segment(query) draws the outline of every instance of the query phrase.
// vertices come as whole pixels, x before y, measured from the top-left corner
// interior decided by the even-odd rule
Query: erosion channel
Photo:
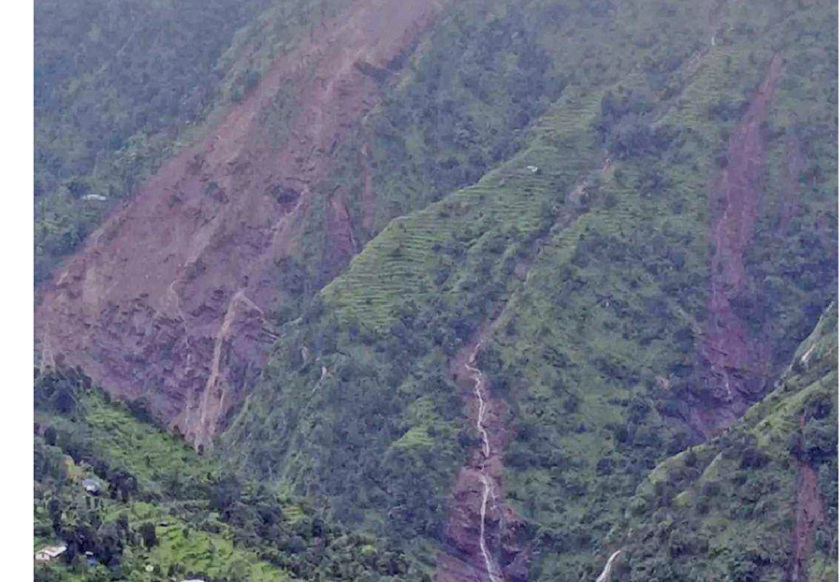
[[[504,504],[502,483],[505,405],[502,400],[493,398],[486,378],[478,366],[477,358],[481,348],[481,332],[478,337],[461,349],[451,363],[451,372],[463,390],[469,411],[470,423],[478,434],[480,446],[473,451],[467,463],[458,473],[445,534],[446,551],[439,557],[436,578],[437,582],[494,582],[527,580],[527,558],[522,538],[522,524],[513,511]]]

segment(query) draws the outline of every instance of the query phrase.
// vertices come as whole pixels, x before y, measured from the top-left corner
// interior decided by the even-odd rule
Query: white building
[[[67,552],[67,546],[62,544],[57,546],[47,546],[35,553],[35,560],[41,562],[48,562]]]

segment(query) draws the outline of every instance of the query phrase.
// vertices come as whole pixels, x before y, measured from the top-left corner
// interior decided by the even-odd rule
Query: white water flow
[[[484,385],[483,374],[475,365],[477,355],[481,345],[479,341],[465,366],[474,382],[474,392],[479,404],[476,420],[476,428],[481,436],[483,458],[480,471],[480,479],[483,488],[482,501],[480,510],[479,546],[485,564],[485,568],[490,582],[503,582],[501,577],[497,573],[497,569],[489,553],[485,537],[487,504],[490,497],[495,497],[493,482],[486,472],[485,462],[490,456],[491,450],[489,437],[484,425],[486,413],[486,403],[484,397]]]
[[[596,582],[608,582],[609,578],[612,568],[614,560],[619,556],[622,550],[617,550],[610,556],[603,571],[599,577],[597,578]]]

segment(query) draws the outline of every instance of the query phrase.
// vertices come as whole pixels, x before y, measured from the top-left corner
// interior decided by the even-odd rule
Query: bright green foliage
[[[242,481],[221,471],[216,461],[198,455],[183,442],[142,421],[149,414],[137,406],[132,410],[111,401],[76,373],[47,373],[36,378],[35,494],[35,549],[61,540],[69,549],[58,563],[36,567],[36,580],[127,580],[149,582],[166,577],[275,582],[294,579],[313,580],[393,580],[415,575],[401,552],[383,547],[378,539],[337,528],[304,500],[280,496],[265,486]],[[86,479],[94,479],[100,488],[98,496],[86,493],[83,487]],[[95,564],[86,564],[85,552],[92,552]]]

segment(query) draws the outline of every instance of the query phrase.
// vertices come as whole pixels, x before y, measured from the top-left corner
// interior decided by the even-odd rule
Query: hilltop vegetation
[[[151,424],[144,406],[114,403],[75,371],[48,372],[36,378],[35,487],[35,550],[51,542],[63,542],[69,549],[56,563],[36,566],[36,580],[117,580],[150,581],[173,576],[219,581],[224,580],[282,581],[294,579],[311,580],[396,580],[414,576],[411,565],[402,553],[376,538],[339,527],[304,499],[281,496],[263,484],[242,480],[220,468],[218,461],[197,454],[181,441]],[[90,478],[101,488],[97,495],[86,494],[83,484]]]

